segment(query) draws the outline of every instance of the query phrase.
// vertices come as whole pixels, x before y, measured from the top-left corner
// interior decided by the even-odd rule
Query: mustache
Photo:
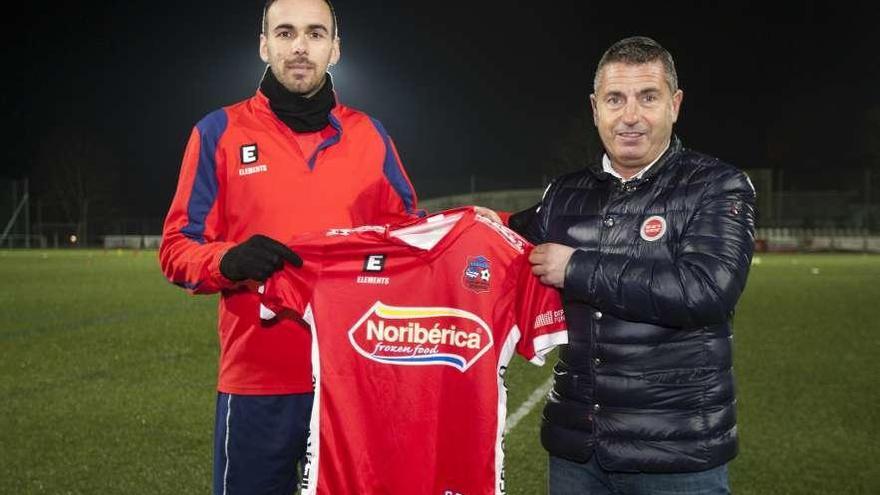
[[[302,65],[306,65],[311,68],[313,68],[315,64],[311,62],[308,58],[303,57],[299,57],[294,59],[285,61],[285,66]]]

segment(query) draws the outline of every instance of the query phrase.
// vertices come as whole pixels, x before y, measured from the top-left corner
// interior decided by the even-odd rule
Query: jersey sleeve
[[[307,306],[312,296],[314,285],[320,270],[320,263],[310,256],[303,254],[303,266],[298,268],[286,263],[283,269],[274,273],[264,284],[260,290],[260,319],[269,320],[278,316],[284,317],[289,316],[303,317]],[[296,251],[295,246],[290,247]]]
[[[221,274],[219,268],[220,259],[234,243],[225,241],[226,225],[222,210],[223,195],[225,190],[225,166],[222,153],[218,152],[218,144],[226,128],[226,113],[222,110],[218,110],[204,118],[192,131],[183,158],[176,192],[165,220],[159,254],[160,265],[165,276],[173,283],[195,293],[212,293],[236,285]]]
[[[539,366],[544,364],[546,355],[559,345],[568,343],[568,333],[560,293],[554,288],[540,283],[539,279],[531,273],[531,266],[526,260],[531,247],[521,257],[517,275],[518,282],[515,297],[516,323],[521,332],[521,337],[517,345],[517,352],[532,363]]]

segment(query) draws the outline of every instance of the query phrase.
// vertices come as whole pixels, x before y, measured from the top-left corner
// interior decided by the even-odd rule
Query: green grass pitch
[[[167,283],[159,272],[154,252],[106,251],[0,251],[0,494],[209,494],[217,345],[215,331],[216,297],[192,297]],[[848,255],[761,255],[752,269],[749,284],[735,317],[735,358],[739,403],[740,454],[730,467],[734,492],[740,494],[880,494],[880,384],[880,256]],[[540,404],[506,437],[508,493],[512,494],[545,494],[546,456],[537,440]],[[512,413],[549,375],[552,362],[539,369],[516,358],[508,374],[509,409]]]

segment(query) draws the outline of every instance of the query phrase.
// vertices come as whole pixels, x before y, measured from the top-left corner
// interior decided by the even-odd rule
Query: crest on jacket
[[[642,239],[651,242],[656,241],[663,237],[667,230],[667,225],[666,220],[661,216],[655,215],[649,217],[642,223],[639,231]]]

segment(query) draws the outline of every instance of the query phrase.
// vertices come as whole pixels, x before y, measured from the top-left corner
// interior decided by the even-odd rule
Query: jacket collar
[[[673,134],[668,148],[661,156],[645,173],[640,179],[635,179],[630,183],[637,184],[649,180],[655,176],[663,169],[669,166],[673,163],[683,148],[681,141],[677,135]],[[607,180],[616,179],[610,174],[604,171],[602,165],[603,149],[590,163],[587,168],[596,178],[603,181]]]

